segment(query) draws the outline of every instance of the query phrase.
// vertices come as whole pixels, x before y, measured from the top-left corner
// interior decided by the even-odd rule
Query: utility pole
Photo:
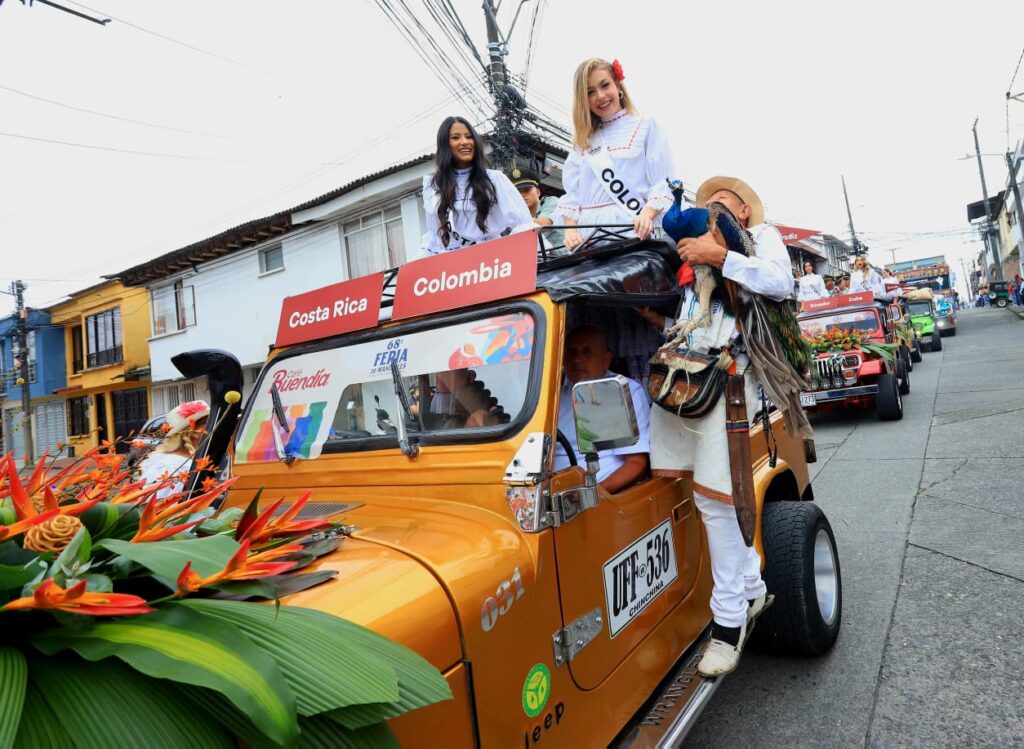
[[[1016,171],[1015,154],[1007,152],[1005,156],[1008,169],[1011,187],[1013,193],[1015,210],[1017,217],[1017,224],[1018,244],[1024,240],[1024,212],[1024,206],[1021,202],[1021,196]],[[1019,255],[1024,255],[1024,246],[1019,251]],[[1024,269],[1024,263],[1020,266]]]
[[[845,180],[845,176],[841,176],[845,203],[848,215],[849,226],[851,235],[851,242],[855,255],[859,255],[862,254],[861,245],[857,238],[855,233],[851,209],[850,208]]]
[[[996,268],[996,280],[1003,280],[1002,266],[998,244],[998,239],[994,236],[989,199],[983,168],[977,130],[977,116],[972,129],[974,140],[977,160],[981,182],[985,209],[985,245],[991,249]],[[988,274],[986,268],[986,279]]]
[[[20,362],[20,371],[23,420],[23,432],[25,440],[25,452],[29,466],[34,465],[34,444],[31,420],[30,397],[30,367],[27,337],[28,329],[28,312],[24,305],[24,298],[25,284],[20,280],[16,280],[13,285],[13,291],[16,302],[16,327],[15,332],[18,351],[16,356]]]
[[[496,168],[505,171],[513,166],[516,153],[512,106],[519,97],[512,95],[508,71],[505,63],[506,47],[501,37],[497,21],[497,11],[492,0],[484,0],[483,7],[485,17],[489,58],[489,81],[495,104],[495,132],[492,141],[494,148],[494,160]]]

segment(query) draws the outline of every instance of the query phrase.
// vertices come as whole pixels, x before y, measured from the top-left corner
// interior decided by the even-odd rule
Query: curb
[[[1022,319],[1024,319],[1024,307],[1016,307],[1013,305],[1008,305],[1007,308],[1010,312]]]

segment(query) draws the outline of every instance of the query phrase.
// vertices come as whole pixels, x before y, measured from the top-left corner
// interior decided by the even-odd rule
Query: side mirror
[[[613,376],[583,381],[573,386],[572,395],[578,447],[580,452],[586,455],[609,449],[632,446],[639,441],[639,430],[627,379],[619,374]]]

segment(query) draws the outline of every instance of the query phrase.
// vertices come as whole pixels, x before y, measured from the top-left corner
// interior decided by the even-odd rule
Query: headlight
[[[843,378],[837,375],[833,377],[831,382],[832,388],[837,389],[841,388],[843,385]]]

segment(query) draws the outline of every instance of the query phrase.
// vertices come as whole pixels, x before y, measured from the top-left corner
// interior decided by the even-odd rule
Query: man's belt
[[[729,374],[725,387],[726,403],[726,422],[727,438],[734,505],[738,523],[744,540],[748,547],[753,545],[757,519],[757,511],[753,477],[752,461],[745,393],[745,378],[743,374]]]

